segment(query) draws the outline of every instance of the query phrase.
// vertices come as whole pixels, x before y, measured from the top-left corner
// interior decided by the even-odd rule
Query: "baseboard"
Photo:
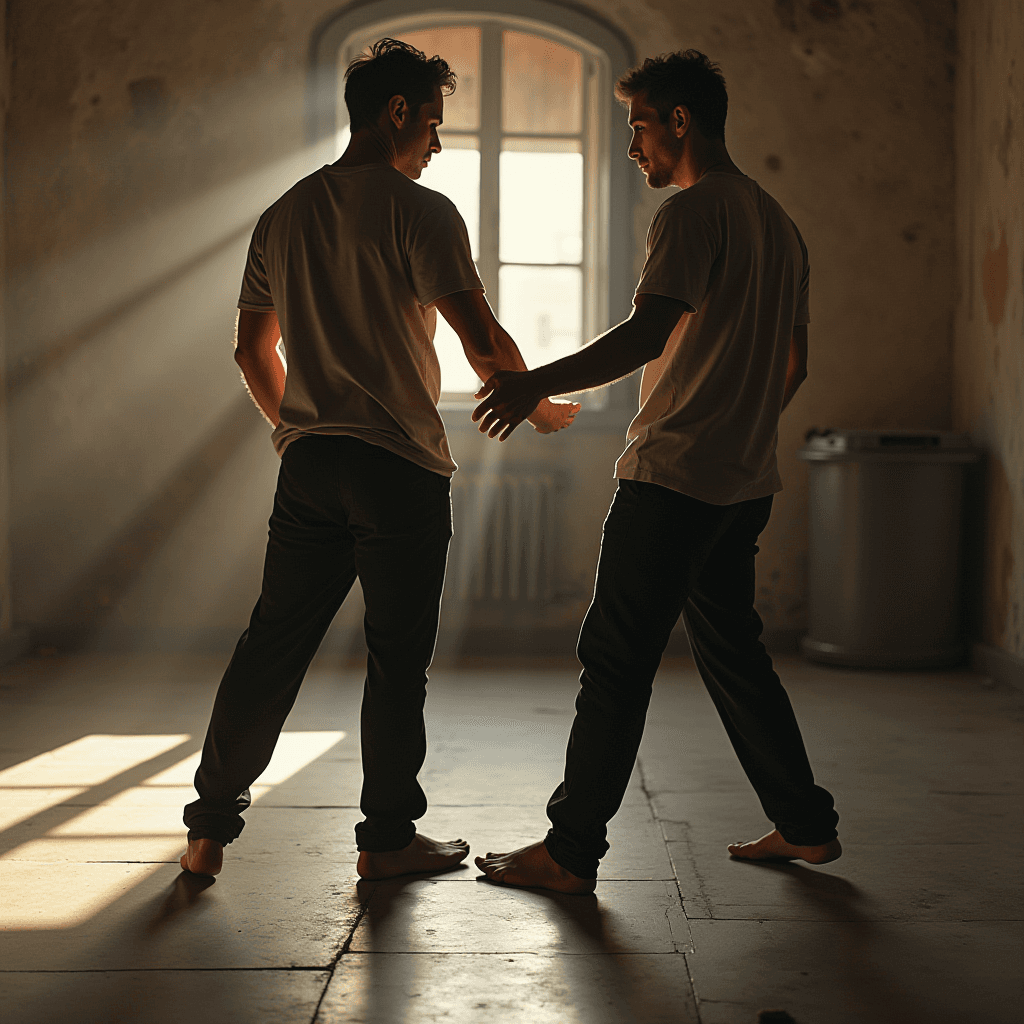
[[[972,647],[971,665],[974,671],[1024,692],[1024,659],[1001,649],[984,643],[975,643]]]
[[[31,634],[29,630],[24,628],[16,628],[7,632],[0,634],[0,665],[6,665],[18,660],[28,653],[31,643]]]

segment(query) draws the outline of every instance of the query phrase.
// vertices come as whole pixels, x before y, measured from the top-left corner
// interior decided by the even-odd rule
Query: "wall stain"
[[[811,0],[809,7],[810,13],[819,20],[826,21],[837,19],[843,16],[843,10],[838,0]]]
[[[797,30],[796,7],[795,0],[775,0],[775,10],[776,16],[780,24],[783,29],[795,33]]]
[[[993,245],[994,236],[991,232],[987,233],[985,254],[982,261],[982,288],[989,322],[997,328],[1003,320],[1009,283],[1009,258],[1005,227],[1005,223],[999,222],[1000,240],[998,247]]]
[[[998,140],[996,150],[997,158],[1003,171],[1004,177],[1009,177],[1010,169],[1010,156],[1012,149],[1014,130],[1012,115],[1008,111],[1002,132]]]

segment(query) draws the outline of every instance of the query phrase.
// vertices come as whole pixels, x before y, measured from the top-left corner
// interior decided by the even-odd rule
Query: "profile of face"
[[[418,179],[434,153],[439,153],[442,147],[436,130],[443,122],[443,95],[438,87],[431,101],[422,105],[414,116],[404,101],[399,109],[392,108],[391,113],[394,130],[393,135],[396,151],[396,168],[413,180]]]
[[[679,113],[686,109],[677,107],[670,116],[667,123],[663,123],[657,110],[647,102],[646,96],[641,93],[631,98],[628,115],[632,136],[628,152],[629,158],[636,161],[646,177],[648,186],[657,189],[666,187],[670,184],[683,152],[687,122],[680,123]]]

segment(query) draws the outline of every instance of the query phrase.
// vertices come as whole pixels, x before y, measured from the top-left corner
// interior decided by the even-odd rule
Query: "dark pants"
[[[361,716],[361,739],[364,777],[360,807],[366,819],[355,827],[360,850],[383,851],[405,848],[416,833],[413,821],[424,814],[428,803],[416,779],[427,749],[423,716],[427,669],[433,654],[451,525],[450,481],[386,450],[353,437],[313,435],[292,442],[283,455],[271,524],[261,594],[219,687],[195,783],[200,798],[184,809],[190,838],[206,837],[227,844],[244,828],[240,812],[250,805],[249,788],[266,768],[307,669],[327,629],[358,575],[365,600],[365,636],[369,653]]]
[[[771,496],[719,507],[651,483],[622,480],[605,522],[593,602],[583,625],[577,652],[583,668],[563,780],[547,804],[552,825],[545,842],[553,859],[578,877],[595,878],[599,860],[607,850],[606,826],[620,806],[638,752],[654,679],[672,630],[682,613],[695,664],[718,710],[737,755],[766,812],[788,843],[817,846],[835,838],[838,819],[830,794],[815,784],[792,707],[760,639],[762,623],[754,608],[756,540],[770,519]]]

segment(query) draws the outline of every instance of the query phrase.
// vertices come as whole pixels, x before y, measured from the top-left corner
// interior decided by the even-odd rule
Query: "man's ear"
[[[399,94],[390,98],[387,109],[389,117],[395,127],[401,129],[404,125],[408,115],[409,109],[404,97]]]
[[[692,118],[689,110],[686,106],[678,105],[673,110],[670,119],[671,126],[678,139],[681,138],[688,132],[692,122]]]

